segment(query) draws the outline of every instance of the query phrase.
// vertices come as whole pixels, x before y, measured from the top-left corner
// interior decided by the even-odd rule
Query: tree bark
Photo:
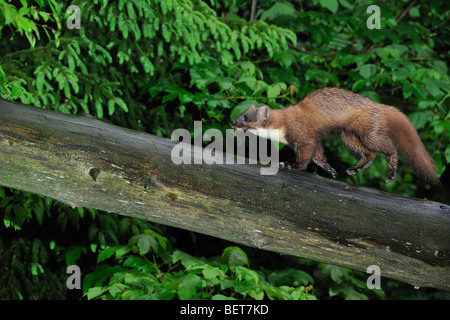
[[[170,140],[108,124],[93,118],[63,114],[0,99],[0,185],[47,196],[73,206],[89,207],[190,230],[253,247],[365,271],[371,265],[378,265],[383,276],[403,281],[419,287],[431,287],[450,290],[450,207],[437,202],[406,198],[371,189],[351,185],[308,173],[281,169],[275,176],[261,176],[258,165],[174,164],[171,160],[171,150],[177,143]],[[194,153],[194,157],[202,157],[200,153]]]

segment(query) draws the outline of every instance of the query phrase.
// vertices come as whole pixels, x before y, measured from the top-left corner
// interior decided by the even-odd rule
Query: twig
[[[171,271],[177,267],[181,264],[181,261],[178,262],[173,266],[160,278],[160,282],[162,282],[166,275],[171,272]]]
[[[129,291],[127,289],[123,288],[120,286],[116,284],[116,286],[120,289],[124,291]]]
[[[140,253],[138,249],[134,246],[131,249],[136,253],[137,253],[151,265],[152,265],[154,269],[158,270],[158,267],[144,255]]]
[[[35,25],[45,28],[49,29],[53,31],[57,31],[55,29],[49,26],[40,24],[35,22]]]
[[[433,30],[434,30],[438,28],[447,22],[450,18],[450,17],[447,17],[446,19],[434,27],[430,29]]]
[[[402,13],[396,20],[397,24],[400,20],[404,19],[403,18],[410,9],[416,4],[417,0],[416,0],[412,2]]]
[[[252,0],[251,9],[250,17],[250,21],[254,20],[255,18],[256,10],[257,0]]]

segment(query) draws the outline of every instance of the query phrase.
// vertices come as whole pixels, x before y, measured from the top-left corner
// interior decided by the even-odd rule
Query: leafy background
[[[373,1],[321,0],[317,1],[233,0],[219,1],[173,0],[102,0],[86,1],[26,0],[16,1],[0,0],[0,97],[40,107],[73,114],[88,113],[108,122],[166,137],[177,128],[193,129],[193,120],[202,120],[204,129],[230,129],[230,121],[253,104],[281,108],[298,102],[310,92],[325,86],[336,86],[348,89],[377,101],[396,106],[408,115],[435,160],[445,187],[438,190],[417,181],[408,167],[401,164],[396,182],[385,184],[384,178],[387,167],[384,157],[378,157],[369,169],[349,178],[344,169],[357,160],[342,146],[336,134],[324,138],[327,157],[340,174],[339,179],[407,196],[424,197],[449,204],[450,123],[449,118],[450,81],[448,69],[450,4],[444,1],[380,1],[376,3],[381,8],[381,29],[368,30],[366,21],[370,15],[366,11]],[[368,290],[365,283],[367,274],[349,269],[257,250],[198,234],[87,208],[73,208],[37,195],[0,187],[0,211],[3,223],[0,227],[0,299],[356,299],[450,299],[449,292],[429,289],[417,290],[400,282],[383,278],[381,290]],[[78,264],[83,272],[83,290],[66,289],[66,266]],[[65,11],[72,4],[81,8],[81,30],[70,29],[66,26],[71,14]],[[289,150],[282,148],[282,157],[293,157]],[[310,171],[323,172],[311,166]]]

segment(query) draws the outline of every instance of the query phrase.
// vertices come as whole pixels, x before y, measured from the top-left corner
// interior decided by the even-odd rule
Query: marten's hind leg
[[[320,167],[328,173],[334,178],[338,175],[335,169],[330,166],[327,162],[323,152],[323,148],[320,142],[319,142],[316,148],[316,150],[313,159],[312,159],[314,163]]]
[[[398,159],[398,155],[397,150],[395,146],[390,137],[380,132],[374,132],[364,137],[359,137],[364,145],[369,146],[371,151],[376,152],[380,152],[386,155],[388,163],[388,173],[387,177],[386,182],[390,182],[395,179],[396,175]]]
[[[389,137],[385,137],[383,140],[382,138],[379,140],[384,142],[379,146],[379,150],[376,150],[386,155],[388,164],[388,173],[387,177],[386,182],[390,182],[394,180],[396,176],[397,167],[398,161],[398,155],[397,150],[394,144],[390,139]]]
[[[395,153],[390,155],[385,155],[387,156],[388,164],[388,175],[386,181],[386,182],[390,182],[394,180],[396,176],[397,167],[398,159],[398,155],[396,151]]]
[[[375,157],[376,153],[370,150],[364,146],[359,138],[351,132],[341,131],[340,135],[341,139],[344,144],[351,152],[360,157],[359,161],[351,168],[347,169],[347,173],[350,175],[354,175],[359,172],[369,167],[372,163]]]

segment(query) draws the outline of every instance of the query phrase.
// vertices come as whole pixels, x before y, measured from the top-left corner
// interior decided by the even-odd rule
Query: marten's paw
[[[328,172],[333,176],[331,177],[336,178],[337,174],[336,170],[335,169],[330,167],[330,170]]]
[[[353,167],[346,170],[346,171],[348,175],[354,175],[360,171],[361,171],[361,169]]]
[[[281,168],[285,168],[290,169],[294,168],[296,165],[296,163],[294,163],[287,161],[282,161],[284,162],[280,162],[279,164]]]
[[[323,169],[334,178],[338,175],[335,169],[330,166],[330,165],[326,163],[321,166],[322,168]]]
[[[386,177],[386,181],[387,183],[391,182],[396,178],[396,174],[389,174],[387,178]]]

